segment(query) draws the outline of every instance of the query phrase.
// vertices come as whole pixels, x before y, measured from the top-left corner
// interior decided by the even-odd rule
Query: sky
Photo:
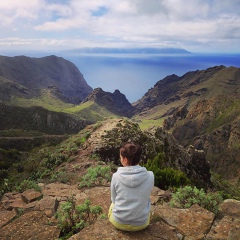
[[[23,0],[7,0],[5,1],[0,1],[0,50],[25,50],[54,51],[90,47],[100,47],[123,48],[146,47],[163,48],[167,47],[182,48],[192,52],[240,53],[240,0],[192,0],[188,1],[184,0]]]

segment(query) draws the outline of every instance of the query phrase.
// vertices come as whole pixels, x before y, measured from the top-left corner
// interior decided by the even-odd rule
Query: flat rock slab
[[[58,201],[61,201],[65,199],[65,200],[69,197],[74,196],[80,191],[77,186],[78,185],[71,185],[60,183],[53,183],[45,185],[41,188],[42,194],[45,196],[57,197]]]
[[[193,205],[191,208],[187,209],[182,209],[172,208],[167,204],[163,204],[165,205],[159,205],[154,211],[154,215],[155,215],[161,218],[166,222],[173,227],[174,227],[184,236],[189,238],[190,239],[198,240],[203,239],[208,232],[209,232],[213,222],[214,218],[214,214],[203,208],[197,205]]]
[[[39,211],[33,211],[25,214],[20,217],[13,222],[1,228],[0,235],[0,239],[15,240],[24,240],[26,239],[31,240],[35,240],[39,239],[49,240],[58,239],[60,231],[57,227],[58,226],[51,226],[47,217],[45,214]]]
[[[42,197],[42,194],[39,192],[33,189],[29,189],[25,191],[21,194],[22,198],[26,204],[30,203],[39,199]]]
[[[225,216],[222,220],[213,227],[212,228],[210,232],[206,237],[206,240],[240,240],[240,219],[235,219],[229,216]]]
[[[240,201],[238,201],[234,199],[228,199],[224,201],[220,206],[220,214],[240,218]]]
[[[135,232],[129,232],[117,230],[107,219],[103,219],[105,220],[99,220],[97,221],[93,224],[88,227],[85,228],[78,233],[69,238],[69,240],[80,240],[78,239],[85,240],[120,240],[118,239],[125,240],[159,240],[164,239],[179,240],[176,231],[165,223],[160,221],[151,223],[147,228],[141,231]]]
[[[88,199],[90,200],[91,206],[96,205],[101,206],[104,214],[107,214],[111,203],[110,191],[110,187],[92,187],[94,188],[84,190],[80,193],[76,195],[76,204],[78,205],[84,203],[85,200]]]
[[[16,217],[17,214],[16,214],[15,210],[10,211],[6,210],[2,210],[1,212],[0,210],[0,228],[7,224],[9,222],[15,217]]]
[[[21,193],[15,192],[8,192],[10,193],[5,193],[1,201],[1,207],[2,209],[11,210],[14,208],[24,208],[26,207],[26,203],[23,201]]]
[[[35,210],[39,210],[44,211],[47,216],[50,217],[54,216],[55,212],[56,213],[59,203],[60,202],[58,202],[56,197],[52,197],[46,196],[36,203]]]

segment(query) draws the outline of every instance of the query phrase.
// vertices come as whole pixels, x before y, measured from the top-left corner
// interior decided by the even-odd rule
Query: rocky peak
[[[116,90],[112,93],[103,91],[101,88],[97,88],[92,91],[92,93],[88,95],[84,102],[91,101],[93,101],[102,106],[113,113],[120,116],[130,117],[133,115],[133,111],[134,109],[127,99],[124,94],[123,94],[118,90]]]

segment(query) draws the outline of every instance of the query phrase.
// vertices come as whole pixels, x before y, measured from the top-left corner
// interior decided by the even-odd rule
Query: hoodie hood
[[[119,181],[123,184],[129,187],[135,187],[139,185],[145,181],[149,176],[149,174],[145,167],[142,167],[138,165],[137,166],[133,166],[119,167],[117,173]]]

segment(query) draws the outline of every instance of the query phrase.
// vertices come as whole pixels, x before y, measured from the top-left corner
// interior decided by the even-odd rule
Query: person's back
[[[131,231],[135,231],[143,229],[149,225],[150,218],[149,214],[150,210],[150,196],[154,183],[154,177],[152,172],[145,170],[147,169],[138,165],[140,160],[141,150],[140,146],[135,144],[125,144],[120,150],[120,157],[123,167],[119,167],[117,172],[113,174],[111,185],[111,196],[112,204],[109,210],[109,219],[112,224],[117,228],[123,230]]]

